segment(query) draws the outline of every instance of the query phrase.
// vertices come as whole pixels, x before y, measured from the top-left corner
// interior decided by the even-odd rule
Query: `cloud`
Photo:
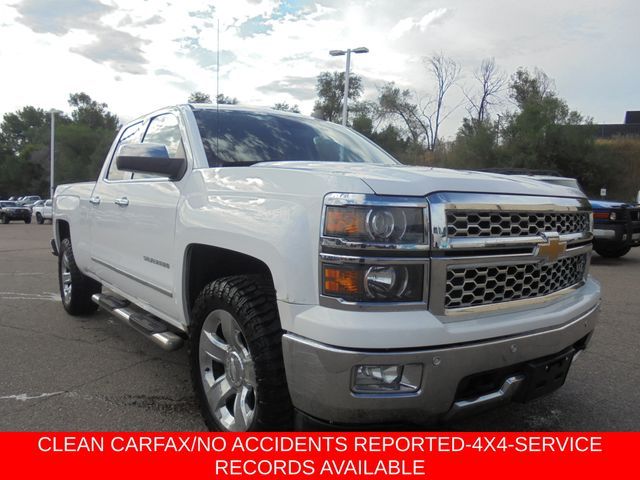
[[[262,16],[253,17],[242,23],[237,27],[238,31],[238,36],[241,38],[251,37],[260,34],[266,34],[272,31],[273,27],[268,22],[267,24],[268,19]]]
[[[144,74],[146,70],[143,65],[147,64],[142,47],[148,42],[129,33],[114,28],[105,24],[101,21],[104,16],[114,11],[115,7],[104,4],[97,0],[58,0],[53,9],[49,0],[26,0],[14,6],[19,14],[17,21],[28,27],[36,33],[48,33],[60,36],[66,35],[73,30],[84,30],[93,36],[94,40],[90,44],[72,46],[68,49],[74,53],[81,55],[97,63],[106,64],[118,72],[134,74]],[[164,20],[157,14],[141,22],[136,23],[141,26],[160,23]],[[121,22],[133,24],[131,18],[128,14]]]
[[[279,80],[276,80],[264,85],[258,86],[256,89],[261,92],[271,96],[274,94],[287,94],[299,100],[310,100],[316,97],[316,77],[286,76]]]
[[[192,59],[202,68],[210,68],[216,66],[218,58],[217,57],[217,52],[203,47],[201,45],[198,37],[183,37],[175,40],[180,44],[179,53],[182,55]],[[219,60],[221,66],[233,62],[237,57],[231,50],[221,50]]]
[[[128,26],[139,27],[143,27],[153,25],[157,25],[165,22],[164,18],[157,14],[145,19],[134,21],[132,17],[128,14],[118,23],[118,27],[124,27]]]
[[[136,37],[128,33],[117,30],[107,27],[96,27],[93,32],[96,36],[96,40],[89,44],[70,48],[72,52],[82,55],[97,63],[106,63],[113,69],[118,72],[134,74],[143,74],[147,72],[144,66],[147,62],[143,54],[142,46],[149,42]]]
[[[19,14],[17,21],[25,25],[37,33],[51,33],[57,35],[63,35],[76,28],[87,28],[93,26],[101,17],[115,9],[113,6],[106,5],[97,0],[58,0],[53,9],[50,0],[23,0],[22,2],[14,6]]]
[[[215,7],[211,5],[207,7],[207,8],[203,10],[199,10],[189,11],[188,14],[190,17],[202,19],[209,19],[213,18],[215,10]]]
[[[414,17],[409,17],[399,20],[389,32],[389,38],[396,40],[415,28],[417,27],[421,32],[425,31],[429,25],[437,24],[442,21],[449,12],[448,8],[439,8],[429,12],[419,19],[415,19]]]

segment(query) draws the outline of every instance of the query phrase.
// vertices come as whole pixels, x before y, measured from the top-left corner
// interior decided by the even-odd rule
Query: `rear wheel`
[[[31,217],[26,218],[24,220],[25,224],[30,224],[31,222]]]
[[[36,213],[36,220],[38,224],[42,224],[44,223],[44,219],[40,213]]]
[[[4,224],[8,224],[10,221],[9,217],[7,215],[3,214],[2,215],[0,218],[1,222]]]
[[[629,246],[625,246],[623,247],[594,247],[595,251],[601,256],[607,258],[617,258],[621,257],[625,255],[630,251],[631,247]]]
[[[83,315],[92,313],[96,311],[98,307],[91,299],[92,295],[101,291],[101,284],[83,274],[78,268],[75,261],[73,253],[70,239],[64,239],[60,244],[60,250],[58,260],[59,283],[61,298],[64,307],[67,312],[72,315]]]
[[[282,332],[277,312],[274,289],[262,276],[230,276],[216,280],[205,287],[193,306],[194,325],[189,343],[189,354],[193,384],[206,425],[212,430],[235,431],[286,430],[292,427],[293,411],[286,382],[281,343]]]

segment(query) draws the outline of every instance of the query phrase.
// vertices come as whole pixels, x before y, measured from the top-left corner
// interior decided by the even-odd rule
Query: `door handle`
[[[125,207],[129,205],[129,201],[127,197],[123,197],[115,200],[115,204],[122,207]]]
[[[89,202],[94,205],[99,205],[101,200],[99,196],[92,196],[94,197],[90,197]]]

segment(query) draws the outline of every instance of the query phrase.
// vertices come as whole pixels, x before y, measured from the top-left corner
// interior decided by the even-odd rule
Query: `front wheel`
[[[61,240],[58,262],[59,283],[61,298],[64,307],[67,312],[72,315],[84,315],[92,313],[96,311],[98,307],[91,299],[92,295],[101,291],[101,284],[83,274],[77,266],[74,256],[70,239]]]
[[[24,221],[25,224],[30,224],[31,222],[31,217],[27,218],[25,218]]]
[[[625,255],[630,251],[631,247],[629,246],[624,246],[622,247],[594,247],[595,251],[601,256],[607,258],[617,258],[621,257]]]
[[[38,224],[42,224],[44,223],[44,219],[40,213],[36,213],[36,220]]]
[[[221,278],[207,285],[200,294],[193,307],[193,327],[189,343],[189,354],[193,384],[206,425],[209,429],[219,431],[269,431],[290,429],[292,425],[293,410],[286,382],[281,342],[282,332],[277,311],[274,288],[262,276],[244,275]]]
[[[8,224],[10,221],[9,217],[7,215],[3,214],[2,215],[0,218],[1,223],[4,224]]]

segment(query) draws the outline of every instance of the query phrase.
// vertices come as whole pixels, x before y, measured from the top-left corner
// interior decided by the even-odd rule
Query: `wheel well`
[[[196,244],[188,246],[185,258],[185,267],[184,271],[186,300],[190,311],[198,295],[207,284],[217,279],[231,275],[254,274],[265,275],[273,286],[273,277],[267,265],[257,258],[231,250],[200,244]]]
[[[64,239],[66,238],[70,238],[70,228],[68,222],[63,220],[58,220],[56,224],[57,225],[58,239],[60,242]]]

